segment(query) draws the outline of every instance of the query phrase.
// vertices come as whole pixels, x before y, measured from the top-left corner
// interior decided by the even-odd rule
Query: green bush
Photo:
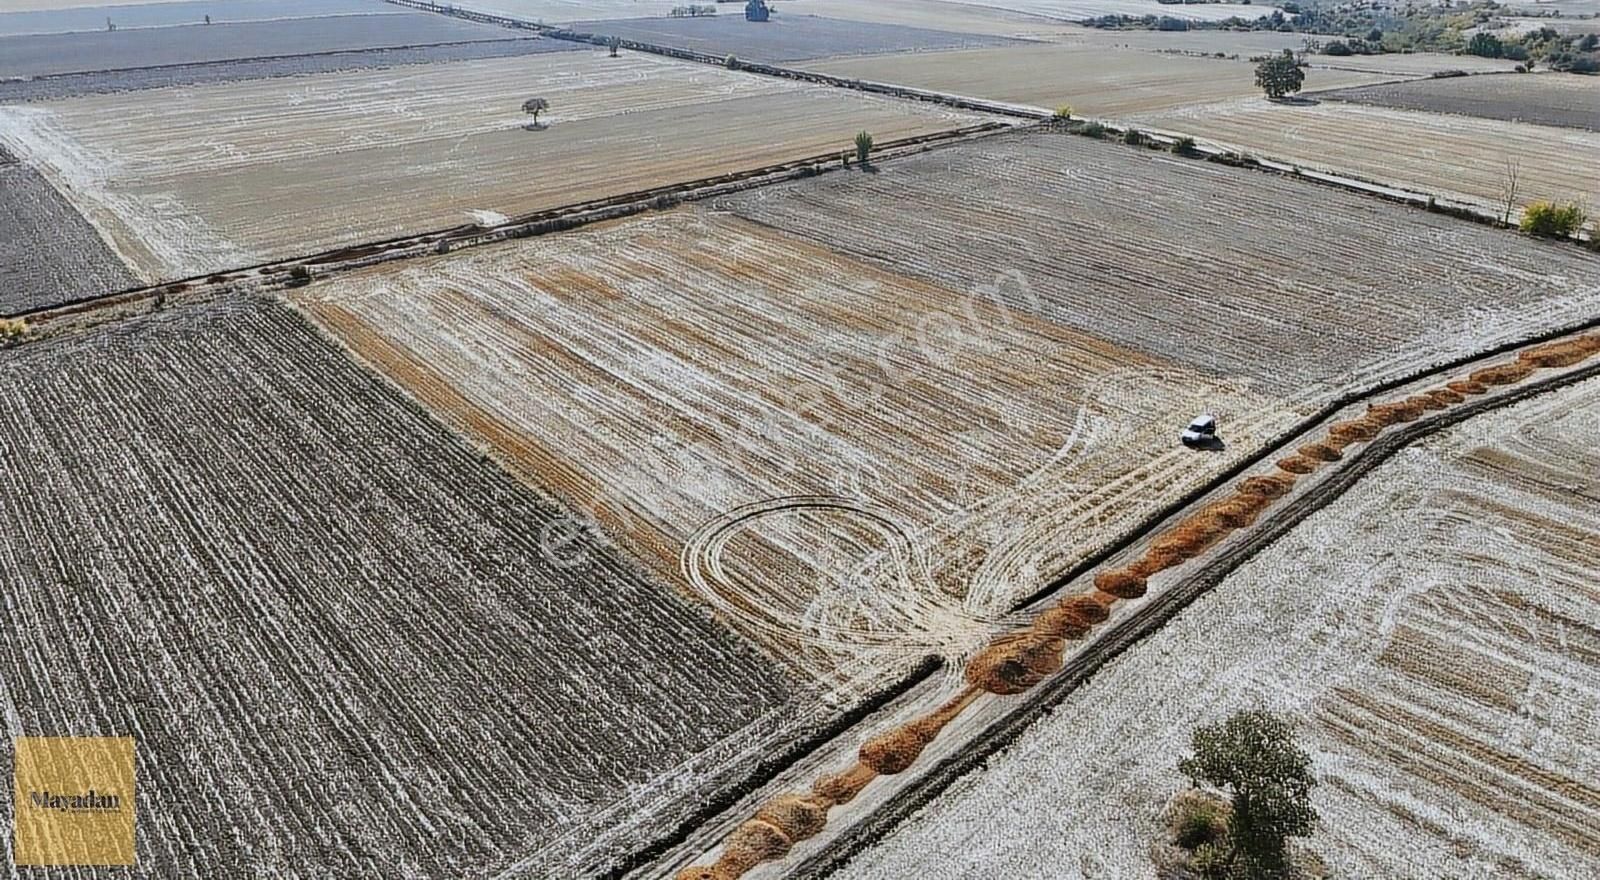
[[[1124,131],[1122,138],[1123,142],[1128,145],[1139,146],[1144,144],[1146,139],[1144,134],[1138,130],[1133,128],[1129,128]]]
[[[1174,803],[1171,824],[1174,841],[1181,847],[1192,852],[1204,845],[1217,845],[1225,843],[1228,833],[1228,822],[1229,810],[1225,804],[1198,791],[1191,790],[1181,795]]]
[[[1578,204],[1559,205],[1541,201],[1532,203],[1525,208],[1521,224],[1521,230],[1535,235],[1557,237],[1566,237],[1575,236],[1581,229],[1587,218],[1584,209]]]
[[[1106,133],[1106,128],[1098,122],[1090,121],[1081,126],[1077,130],[1078,133],[1085,136],[1098,139],[1104,137]]]
[[[0,342],[7,342],[23,338],[29,333],[29,327],[24,319],[8,319],[0,318]]]
[[[870,154],[874,145],[874,139],[872,135],[866,131],[862,131],[855,137],[854,144],[858,163],[864,165],[868,163]]]
[[[1060,105],[1055,110],[1053,115],[1056,120],[1066,121],[1072,119],[1072,109],[1070,105]]]
[[[1194,138],[1187,136],[1183,136],[1176,140],[1173,147],[1174,152],[1184,155],[1191,155],[1196,152],[1197,147]]]

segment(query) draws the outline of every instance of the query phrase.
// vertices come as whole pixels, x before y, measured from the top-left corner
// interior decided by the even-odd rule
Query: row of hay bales
[[[1068,595],[1036,616],[1026,629],[1001,635],[971,659],[965,669],[967,688],[935,711],[867,740],[858,751],[857,761],[849,770],[820,777],[806,795],[785,794],[768,802],[730,835],[716,864],[680,870],[676,880],[734,880],[761,863],[785,857],[794,844],[823,831],[831,808],[852,801],[873,779],[908,770],[944,728],[980,694],[1015,695],[1031,689],[1063,666],[1066,642],[1085,638],[1093,627],[1108,620],[1115,602],[1140,598],[1148,591],[1148,577],[1198,557],[1234,531],[1252,525],[1263,511],[1288,494],[1299,477],[1342,458],[1345,448],[1375,439],[1387,427],[1420,419],[1426,412],[1445,409],[1496,387],[1519,383],[1539,369],[1571,366],[1600,353],[1600,332],[1525,349],[1516,360],[1480,369],[1465,378],[1397,401],[1371,405],[1363,416],[1332,424],[1323,439],[1297,448],[1295,453],[1275,463],[1276,472],[1244,478],[1226,498],[1212,502],[1151,541],[1143,557],[1129,565],[1096,573],[1093,591]]]

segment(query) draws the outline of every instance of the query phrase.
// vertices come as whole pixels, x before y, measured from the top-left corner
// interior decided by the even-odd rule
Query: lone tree
[[[1287,839],[1309,835],[1317,817],[1308,797],[1315,780],[1310,771],[1310,757],[1296,745],[1291,727],[1284,720],[1264,711],[1240,711],[1219,724],[1198,728],[1193,735],[1194,756],[1180,760],[1179,769],[1197,785],[1206,784],[1230,792],[1231,810],[1227,820],[1227,837],[1217,851],[1208,854],[1205,874],[1209,877],[1267,880],[1284,876],[1288,866]]]
[[[854,139],[854,143],[856,152],[857,162],[864,165],[868,162],[869,156],[874,145],[874,140],[871,134],[865,131],[861,131]]]
[[[539,125],[539,114],[549,108],[549,103],[547,99],[540,97],[536,97],[527,99],[522,106],[524,112],[533,115],[533,126]]]
[[[1264,90],[1268,97],[1275,100],[1300,91],[1304,81],[1304,73],[1290,50],[1286,50],[1280,55],[1269,58],[1259,63],[1256,69],[1256,84]]]
[[[610,57],[614,58],[618,56],[618,50],[621,44],[621,38],[616,36],[611,36],[607,41]]]

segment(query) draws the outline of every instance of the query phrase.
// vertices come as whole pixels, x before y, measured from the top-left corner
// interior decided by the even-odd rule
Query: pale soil
[[[752,24],[740,16],[592,21],[574,23],[575,32],[617,36],[621,39],[706,53],[719,58],[731,55],[740,60],[784,64],[823,57],[887,54],[1029,44],[1000,37],[954,32],[923,27],[840,20],[802,14],[776,15],[766,23]]]
[[[1600,427],[1600,381],[1591,381],[1480,417],[1406,450],[1229,577],[1223,584],[1105,668],[982,770],[966,777],[837,875],[844,878],[1152,878],[1150,851],[1165,803],[1188,783],[1175,770],[1193,728],[1242,708],[1265,707],[1294,716],[1320,782],[1313,795],[1323,823],[1308,844],[1338,877],[1588,878],[1600,869],[1600,743],[1592,734],[1600,720],[1600,478],[1600,457],[1589,440]]]
[[[1478,118],[1372,107],[1329,101],[1312,106],[1273,104],[1257,97],[1136,117],[1134,123],[1184,133],[1206,141],[1314,169],[1346,173],[1377,182],[1441,195],[1497,210],[1505,182],[1508,161],[1519,165],[1518,207],[1534,200],[1595,200],[1600,191],[1600,133]]]
[[[1050,109],[1069,104],[1078,115],[1119,117],[1212,102],[1227,98],[1259,94],[1253,65],[1245,62],[1128,50],[1052,45],[1044,46],[935,52],[807,62],[797,66],[818,72]],[[1378,82],[1385,78],[1368,74],[1326,70],[1307,71],[1307,88],[1334,88]]]
[[[614,59],[598,50],[92,96],[0,109],[0,141],[35,164],[149,276],[181,277],[471,222],[480,210],[507,216],[849,148],[855,132],[868,129],[882,142],[977,122],[975,115],[632,53]],[[530,131],[520,105],[531,95],[549,99],[543,130]]]
[[[515,471],[554,489],[686,592],[817,675],[836,677],[840,656],[859,659],[866,674],[900,657],[962,650],[1023,594],[1290,425],[1300,414],[1274,400],[1072,331],[1062,324],[956,289],[930,284],[734,219],[683,209],[666,215],[363,274],[305,288],[294,299],[327,330],[449,422],[490,446]],[[1231,452],[1197,457],[1173,443],[1183,419],[1207,406],[1229,415]],[[723,533],[705,531],[731,510],[746,513]]]
[[[1075,21],[1107,15],[1128,15],[1132,16],[1155,15],[1195,20],[1218,21],[1237,16],[1249,20],[1269,15],[1275,7],[1267,3],[1248,5],[1225,3],[1191,4],[1162,4],[1152,0],[964,0],[975,6],[1032,14],[1068,21]]]
[[[202,23],[207,14],[217,23],[283,19],[332,15],[403,14],[412,10],[377,0],[110,0],[104,3],[93,0],[0,0],[0,35],[106,31],[107,17],[122,31],[138,28],[161,27]]]

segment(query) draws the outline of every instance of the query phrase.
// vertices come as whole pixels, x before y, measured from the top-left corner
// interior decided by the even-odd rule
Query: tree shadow
[[[1309,97],[1297,96],[1286,96],[1279,98],[1268,98],[1269,102],[1290,106],[1317,106],[1322,102],[1318,99]]]
[[[548,129],[548,123],[528,123],[522,126],[522,129],[526,131],[543,131]]]
[[[1226,450],[1226,445],[1222,438],[1212,435],[1193,441],[1182,441],[1184,446],[1188,448],[1202,451],[1219,452]]]

